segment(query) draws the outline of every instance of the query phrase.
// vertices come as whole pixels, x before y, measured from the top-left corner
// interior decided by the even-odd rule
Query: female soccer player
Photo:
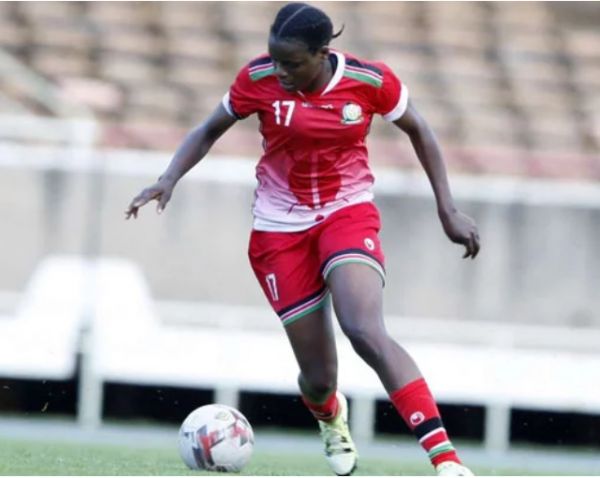
[[[134,198],[126,212],[126,218],[137,217],[139,208],[154,199],[159,213],[165,208],[178,181],[207,154],[214,142],[239,120],[257,113],[265,150],[257,166],[258,184],[253,208],[254,222],[249,245],[249,260],[264,293],[283,324],[301,371],[298,381],[303,401],[318,421],[325,444],[326,460],[337,475],[350,475],[356,467],[357,455],[347,424],[347,401],[337,389],[337,358],[328,297],[331,297],[341,328],[361,358],[377,372],[396,409],[419,440],[439,475],[472,475],[461,463],[446,433],[433,397],[413,358],[386,333],[382,312],[382,291],[384,283],[384,258],[379,239],[380,220],[371,189],[374,179],[369,168],[365,139],[375,113],[407,133],[432,185],[442,226],[450,240],[466,247],[465,257],[476,258],[480,245],[475,222],[456,209],[449,188],[445,167],[435,136],[409,100],[408,89],[385,64],[369,62],[329,48],[330,41],[341,33],[334,35],[331,19],[319,9],[303,3],[291,3],[280,9],[270,30],[267,55],[255,58],[242,68],[227,94],[210,117],[187,135],[161,178]]]

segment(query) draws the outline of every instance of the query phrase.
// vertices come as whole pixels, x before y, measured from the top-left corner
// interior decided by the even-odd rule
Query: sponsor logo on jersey
[[[342,118],[341,123],[349,125],[359,124],[363,122],[364,118],[362,113],[362,109],[359,104],[354,103],[350,102],[345,104],[342,110]]]
[[[364,241],[365,246],[371,251],[372,251],[375,249],[375,245],[374,241],[370,238],[365,238]]]
[[[324,105],[315,104],[308,102],[303,102],[302,101],[301,106],[305,108],[314,108],[328,110],[334,110],[335,108],[333,104],[322,104]]]

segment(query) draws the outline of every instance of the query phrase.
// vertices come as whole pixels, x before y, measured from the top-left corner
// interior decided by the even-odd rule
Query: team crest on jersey
[[[362,113],[362,109],[359,104],[349,102],[345,104],[342,110],[342,118],[341,122],[348,125],[359,124],[363,122],[364,118]]]

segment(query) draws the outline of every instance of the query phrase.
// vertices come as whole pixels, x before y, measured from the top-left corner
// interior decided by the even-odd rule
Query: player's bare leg
[[[343,332],[349,339],[354,349],[365,362],[373,368],[379,376],[387,392],[391,393],[410,382],[422,377],[417,365],[410,355],[390,337],[385,327],[383,316],[383,286],[382,279],[375,269],[363,264],[346,264],[338,267],[331,272],[328,278],[328,284],[332,295],[334,307]]]
[[[317,403],[323,402],[337,387],[337,355],[331,317],[331,311],[328,298],[322,307],[285,327],[286,332],[301,371],[298,380],[299,386],[304,396]]]
[[[471,475],[470,471],[461,464],[443,426],[435,401],[415,362],[409,354],[389,336],[384,324],[383,315],[383,286],[382,279],[376,270],[365,264],[351,263],[339,266],[330,273],[327,279],[328,285],[332,294],[335,311],[343,331],[360,357],[375,370],[399,413],[413,432],[427,453],[438,474]]]
[[[325,444],[325,453],[327,461],[334,472],[339,475],[349,475],[355,470],[358,457],[348,429],[348,409],[345,397],[337,391],[337,355],[329,301],[328,299],[323,307],[286,326],[286,331],[301,371],[298,380],[304,402],[318,421]]]

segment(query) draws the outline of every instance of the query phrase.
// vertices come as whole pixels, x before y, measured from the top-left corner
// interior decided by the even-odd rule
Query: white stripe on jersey
[[[317,164],[318,158],[314,154],[311,159],[311,184],[313,199],[313,204],[317,207],[321,206],[318,181],[318,173]]]
[[[325,89],[321,94],[321,96],[326,94],[332,90],[340,82],[343,77],[343,74],[346,67],[346,59],[343,53],[332,50],[332,53],[336,55],[338,63],[336,70],[332,78],[329,83]]]
[[[403,82],[401,89],[401,94],[398,103],[393,110],[383,116],[384,120],[391,122],[395,121],[402,117],[405,112],[407,108],[408,103],[409,93],[408,89]]]
[[[230,95],[229,91],[223,96],[222,103],[223,105],[228,114],[233,117],[237,119],[236,115],[234,113],[230,103]]]

